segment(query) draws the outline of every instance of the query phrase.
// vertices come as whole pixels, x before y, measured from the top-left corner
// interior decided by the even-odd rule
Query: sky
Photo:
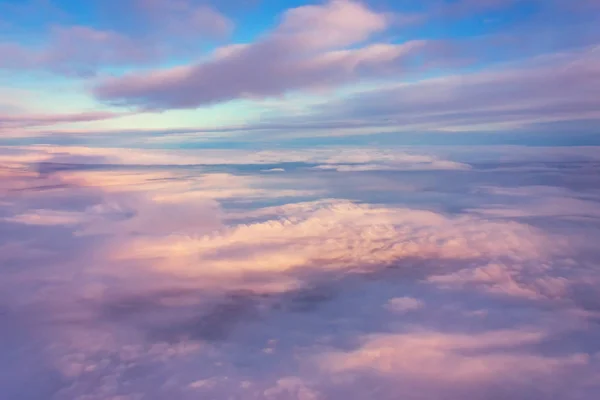
[[[493,0],[359,1],[179,0],[117,0],[91,1],[49,0],[1,0],[0,13],[0,127],[3,139],[35,137],[39,143],[70,135],[89,140],[105,135],[99,140],[104,146],[124,140],[125,132],[140,134],[138,146],[159,137],[190,134],[212,141],[279,143],[301,138],[328,137],[334,128],[338,135],[364,136],[387,133],[386,139],[398,141],[413,133],[485,133],[521,133],[522,142],[544,133],[567,135],[569,130],[593,144],[598,115],[598,2],[594,0]],[[428,144],[425,134],[418,141]]]
[[[600,391],[600,37],[599,0],[86,0],[0,0],[0,399],[15,400],[399,400],[593,400]]]

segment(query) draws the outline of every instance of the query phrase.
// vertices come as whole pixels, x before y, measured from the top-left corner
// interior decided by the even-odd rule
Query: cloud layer
[[[600,193],[595,189],[597,149],[564,150],[512,148],[483,151],[464,148],[381,150],[361,154],[349,149],[310,151],[296,150],[249,153],[230,151],[237,161],[226,165],[216,159],[224,156],[204,151],[150,151],[115,149],[37,147],[1,148],[0,259],[4,276],[1,285],[3,336],[0,351],[11,374],[0,386],[15,398],[87,399],[144,398],[337,399],[360,399],[370,395],[392,400],[401,392],[408,398],[545,399],[554,396],[575,400],[591,398],[598,389],[600,347],[596,343],[599,298],[594,289],[600,281],[596,269]],[[314,169],[314,165],[372,164],[376,158],[379,164],[402,166],[395,169]],[[418,168],[425,160],[461,164],[464,168]],[[552,213],[530,206],[552,200]],[[545,179],[546,186],[530,184]]]

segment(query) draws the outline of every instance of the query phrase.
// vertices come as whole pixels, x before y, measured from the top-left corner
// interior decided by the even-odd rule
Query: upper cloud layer
[[[241,98],[262,98],[282,95],[292,90],[322,89],[345,83],[354,78],[388,70],[402,70],[403,64],[427,47],[427,42],[413,41],[398,45],[386,44],[371,44],[360,47],[348,48],[360,44],[375,34],[384,31],[392,21],[388,15],[374,12],[357,2],[341,0],[334,0],[324,5],[299,7],[286,12],[281,23],[275,30],[256,42],[250,44],[234,45],[218,49],[209,60],[192,65],[140,74],[131,74],[102,81],[94,88],[94,93],[99,99],[113,103],[134,105],[149,109],[189,108]]]
[[[314,107],[313,112],[298,118],[287,119],[289,129],[301,129],[304,123],[309,131],[311,122],[316,125],[344,128],[356,127],[385,129],[394,128],[404,131],[502,131],[525,128],[544,123],[556,123],[562,121],[596,121],[600,119],[600,101],[596,93],[600,91],[600,56],[599,47],[592,47],[579,50],[530,58],[526,62],[516,63],[474,73],[452,75],[400,84],[357,93],[340,100]],[[279,118],[280,124],[285,124],[285,118]]]
[[[0,42],[0,68],[25,70],[30,69],[47,70],[61,74],[81,76],[91,76],[104,67],[122,67],[162,63],[165,58],[184,52],[186,46],[198,49],[197,43],[202,43],[209,39],[225,38],[233,29],[233,23],[217,10],[203,2],[181,0],[175,1],[153,0],[126,0],[117,5],[109,1],[94,5],[99,9],[117,7],[110,12],[127,13],[130,17],[128,22],[134,29],[125,29],[119,26],[57,25],[51,26],[43,45],[34,47],[14,42]]]

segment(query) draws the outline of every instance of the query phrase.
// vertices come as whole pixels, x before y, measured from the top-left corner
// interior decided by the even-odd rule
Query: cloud
[[[600,61],[596,47],[577,52],[571,52],[531,59],[523,65],[462,75],[447,76],[397,85],[391,88],[383,88],[356,94],[345,99],[316,108],[311,116],[313,121],[331,122],[351,120],[358,124],[364,120],[364,126],[395,127],[404,130],[444,130],[448,131],[479,130],[495,131],[520,128],[537,123],[595,119],[600,118],[597,111],[600,105],[594,95]]]
[[[492,262],[487,265],[480,266],[473,268],[466,268],[456,272],[442,274],[429,277],[427,281],[447,288],[476,287],[492,293],[503,295],[533,299],[558,299],[566,297],[568,292],[568,283],[565,278],[548,275],[548,266],[542,264],[537,267],[528,263],[524,263],[516,265],[512,263]],[[524,272],[529,269],[528,273]]]
[[[242,98],[264,98],[281,96],[291,91],[330,88],[353,80],[361,76],[388,71],[402,70],[405,63],[417,54],[421,54],[428,44],[422,41],[413,41],[400,44],[370,44],[357,47],[377,33],[384,31],[390,25],[390,18],[385,14],[380,14],[370,10],[360,3],[341,0],[333,0],[323,5],[304,6],[286,11],[279,26],[254,43],[229,46],[217,49],[209,60],[194,64],[140,74],[132,74],[101,80],[93,91],[98,99],[112,103],[133,105],[148,109],[192,108]]]
[[[507,198],[519,198],[518,204],[493,205],[470,210],[470,212],[477,213],[491,217],[535,218],[552,217],[556,219],[577,220],[589,220],[600,219],[600,208],[598,204],[600,193],[593,191],[581,193],[549,186],[533,186],[527,187],[523,186],[518,188],[501,188],[497,187],[481,188],[481,190],[492,195]]]
[[[131,113],[100,111],[91,111],[89,112],[84,112],[64,114],[4,114],[0,113],[0,131],[5,131],[9,132],[14,129],[39,127],[82,122],[99,121],[123,117]]]
[[[551,375],[558,369],[565,369],[587,365],[588,359],[586,354],[578,354],[563,358],[547,357],[525,354],[517,350],[521,345],[540,342],[543,337],[540,333],[521,331],[497,331],[486,333],[465,335],[418,332],[402,334],[376,335],[365,337],[361,346],[356,350],[345,352],[332,352],[319,357],[323,370],[339,373],[358,370],[375,372],[387,375],[393,379],[422,382],[435,382],[437,386],[452,383],[478,385],[485,384],[491,381],[522,382],[524,375],[530,379]]]
[[[398,313],[403,313],[412,311],[420,309],[424,307],[424,303],[418,299],[407,297],[400,297],[398,298],[393,298],[387,303],[386,308],[393,312]]]
[[[145,187],[157,188],[166,182],[174,188],[176,180],[182,191],[192,192],[194,187],[204,190],[207,196],[216,193],[204,185],[199,178],[211,179],[211,186],[221,182],[224,188],[229,186],[233,189],[239,182],[251,186],[259,182],[255,179],[230,175],[232,169],[257,168],[264,172],[278,172],[282,169],[325,171],[417,171],[440,170],[470,170],[469,164],[443,159],[433,154],[420,154],[412,151],[394,150],[381,150],[374,147],[358,150],[341,147],[333,149],[263,151],[233,150],[199,150],[195,149],[181,150],[131,149],[73,146],[43,146],[20,146],[0,147],[0,164],[15,165],[22,163],[30,163],[32,168],[42,173],[59,173],[66,170],[63,179],[82,185],[106,186],[108,190],[134,190]],[[178,174],[165,169],[172,166],[195,167],[214,174],[195,177]],[[118,171],[106,170],[117,165],[151,167],[152,171]],[[220,168],[223,174],[216,174],[214,168]],[[131,186],[120,184],[130,180]],[[295,188],[289,187],[289,194]],[[99,168],[98,172],[89,170]],[[304,191],[297,190],[298,195]],[[261,196],[269,194],[262,192]]]
[[[304,149],[266,150],[255,151],[245,150],[215,149],[210,151],[193,149],[183,150],[139,149],[128,149],[74,146],[32,146],[20,147],[13,146],[4,148],[12,151],[5,155],[0,154],[0,161],[7,160],[38,162],[41,170],[50,171],[54,167],[60,170],[61,164],[97,165],[161,166],[215,166],[224,165],[237,166],[252,165],[263,166],[282,165],[293,163],[309,168],[338,171],[401,170],[423,171],[432,170],[467,170],[471,167],[466,163],[445,159],[429,152],[425,154],[401,149],[385,150],[374,147],[363,147],[359,150],[347,147],[326,148],[308,150]],[[105,177],[112,176],[108,172]]]
[[[313,134],[329,135],[334,129],[339,135],[377,131],[469,133],[467,132],[505,132],[509,130],[525,134],[532,130],[573,129],[559,125],[578,121],[592,123],[600,118],[595,85],[599,62],[597,46],[575,49],[571,46],[562,53],[548,53],[509,63],[493,65],[477,72],[451,74],[440,77],[390,84],[365,91],[357,91],[339,100],[334,99],[308,108],[302,115],[267,115],[259,122],[219,128],[215,131],[257,132],[253,135],[278,135],[284,137],[293,133],[302,135]],[[166,71],[158,71],[149,75],[114,78],[114,85],[108,81],[97,86],[102,99],[104,88],[108,90],[106,99],[152,108],[184,108],[249,96],[261,98],[280,95],[290,90],[302,90],[320,82],[296,69],[305,64],[296,63],[283,71],[276,71],[242,82],[229,80],[217,88],[211,70],[221,75],[226,61],[236,65],[242,59],[229,55],[222,60],[210,61],[195,67],[180,67]],[[423,42],[411,42],[399,45],[375,44],[357,49],[328,51],[326,56],[321,56],[321,66],[345,63],[358,52],[362,52],[360,64],[365,62],[367,53],[380,56],[392,49],[406,48],[407,55],[428,51],[431,45]],[[480,47],[499,46],[489,37],[486,44],[460,45],[459,55],[450,56],[448,60],[469,55],[487,57]],[[342,83],[349,75],[345,72],[363,74],[353,66],[326,79],[326,85]],[[387,66],[370,71],[381,78],[385,77]],[[241,57],[254,50],[253,44],[238,53]],[[276,56],[264,68],[278,68]],[[383,63],[393,68],[395,56]]]
[[[136,1],[123,2],[114,13],[127,11],[130,18],[129,23],[137,29],[113,29],[82,25],[58,25],[50,27],[47,39],[41,46],[33,47],[15,42],[0,42],[0,68],[15,69],[39,69],[61,74],[87,77],[95,75],[102,67],[122,67],[158,64],[169,56],[180,53],[183,41],[192,41],[199,43],[208,39],[224,38],[233,30],[233,24],[229,19],[213,8],[206,5],[197,5],[187,1]],[[100,10],[107,5],[99,4]]]
[[[295,274],[320,268],[331,272],[355,270],[369,273],[378,272],[403,260],[425,260],[432,258],[446,264],[457,262],[476,262],[482,265],[507,258],[523,263],[545,257],[548,247],[543,236],[525,225],[501,221],[493,222],[478,218],[454,218],[433,212],[399,207],[373,207],[340,199],[298,203],[221,216],[230,222],[216,218],[215,201],[246,202],[255,199],[318,197],[323,195],[321,191],[294,188],[295,181],[285,176],[269,174],[254,178],[214,172],[190,175],[171,170],[110,170],[85,168],[46,170],[54,182],[73,187],[99,189],[112,200],[106,205],[94,205],[77,212],[35,208],[9,217],[6,221],[28,225],[75,225],[77,235],[109,234],[116,239],[107,254],[113,263],[125,262],[143,265],[155,272],[179,276],[201,277],[207,282],[228,282],[235,287],[245,287],[244,279],[256,275],[249,287],[296,287],[305,283]],[[314,158],[333,163],[342,161],[367,162],[374,158],[389,162],[416,163],[431,162],[431,157],[400,153],[321,151],[310,155]],[[35,162],[41,157],[62,157],[64,161],[79,154],[96,159],[104,150],[68,148],[57,154],[53,148],[41,147],[38,157],[12,153],[7,160]],[[288,154],[248,153],[246,162],[266,162],[301,159],[307,155],[295,150]],[[105,156],[121,159],[120,152],[108,149]],[[156,161],[167,155],[159,151],[156,158],[146,158]],[[209,161],[190,153],[196,162]],[[122,153],[123,160],[130,160],[132,153]],[[164,160],[177,159],[177,152]],[[425,262],[424,268],[438,268]],[[445,273],[456,272],[452,265]]]
[[[59,26],[52,29],[47,44],[40,49],[31,49],[18,44],[10,43],[0,44],[0,54],[2,54],[0,68],[27,69],[41,69],[68,75],[86,76],[93,75],[99,67],[108,65],[117,66],[141,64],[159,61],[160,55],[160,49],[151,45],[139,42],[117,32],[99,30],[88,26],[73,26],[63,27]]]
[[[286,377],[277,381],[276,386],[268,389],[264,392],[265,398],[269,400],[284,399],[313,400],[317,400],[322,399],[322,396],[317,392],[309,387],[301,378],[295,377]]]
[[[56,225],[74,225],[82,222],[82,218],[81,213],[69,211],[45,210],[38,210],[36,211],[17,215],[13,217],[6,218],[5,221],[31,225],[45,225],[49,226]]]
[[[319,170],[345,172],[390,171],[416,171],[439,170],[467,170],[471,168],[468,165],[461,163],[444,160],[437,160],[434,158],[424,157],[420,161],[418,156],[413,156],[407,155],[406,160],[399,160],[395,162],[381,163],[337,164],[333,163],[329,164],[319,165],[312,168]]]
[[[443,264],[456,262],[477,263],[507,257],[524,263],[531,259],[538,260],[546,250],[543,239],[525,227],[509,223],[493,223],[468,218],[454,219],[426,211],[370,207],[333,200],[314,203],[303,203],[261,210],[260,221],[226,227],[204,235],[173,235],[154,237],[145,235],[133,237],[117,246],[112,255],[115,262],[135,262],[150,266],[157,272],[199,278],[211,285],[231,284],[249,289],[280,290],[305,286],[303,270],[311,277],[313,271],[329,272],[350,271],[376,273],[407,260],[423,260],[434,259]],[[426,265],[422,268],[437,268]]]
[[[216,129],[221,135],[198,137],[194,130],[159,132],[56,136],[2,139],[19,146],[0,146],[0,393],[11,399],[95,400],[234,399],[264,400],[461,399],[488,400],[592,399],[600,390],[600,316],[598,148],[472,146],[471,135],[448,135],[445,148],[382,146],[379,135],[355,140],[342,135],[370,129],[392,132],[437,132],[437,140],[447,132],[512,130],[511,138],[530,131],[594,129],[598,116],[598,51],[594,47],[479,69],[490,59],[504,58],[506,49],[481,40],[470,54],[483,57],[483,62],[464,74],[437,75],[397,82],[445,49],[429,41],[409,41],[414,34],[450,36],[515,27],[543,2],[514,3],[509,0],[412,2],[382,0],[320,2],[283,13],[277,26],[254,41],[217,48],[208,58],[188,62],[206,40],[226,38],[234,26],[221,12],[232,9],[232,17],[254,19],[255,14],[243,15],[243,0],[204,1],[200,0],[109,0],[78,2],[76,9],[95,26],[55,25],[47,42],[27,36],[28,45],[0,44],[0,64],[17,69],[42,69],[87,76],[102,70],[120,73],[132,65],[193,62],[187,66],[100,79],[96,91],[106,101],[152,109],[189,108],[233,100],[288,96],[299,91],[305,114],[261,114],[259,122]],[[29,114],[8,102],[0,119],[1,132],[34,131],[41,127],[118,118],[120,113]],[[595,16],[590,10],[585,17],[539,13],[557,34],[515,35],[517,42],[572,42],[572,32],[561,28]],[[431,16],[432,25],[415,27],[413,14],[394,15],[373,10],[428,6],[436,3],[454,11]],[[304,107],[304,94],[331,90],[328,102]],[[592,10],[589,0],[574,2],[555,0],[545,4]],[[506,7],[519,13],[498,12],[496,21],[480,21],[488,11]],[[321,147],[338,136],[345,147]],[[143,149],[165,145],[203,149]],[[51,142],[81,143],[77,146],[38,145]],[[365,87],[342,87],[366,78]],[[26,26],[39,25],[28,13]],[[537,143],[554,140],[540,133]],[[307,141],[306,132],[324,137]],[[536,21],[526,31],[541,28]],[[117,148],[125,142],[136,148]]]

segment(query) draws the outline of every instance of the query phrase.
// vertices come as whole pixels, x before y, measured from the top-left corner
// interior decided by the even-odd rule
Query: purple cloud
[[[267,400],[363,399],[376,393],[379,399],[394,400],[401,391],[407,398],[438,399],[589,399],[597,392],[600,361],[598,317],[597,224],[600,196],[595,187],[598,149],[459,148],[363,151],[355,149],[292,150],[249,153],[182,150],[176,151],[33,146],[1,149],[0,264],[2,269],[0,321],[8,327],[0,332],[1,389],[15,399],[141,398],[194,400],[203,397]],[[247,169],[247,165],[315,161],[337,163],[405,160],[417,164],[430,159],[477,160],[471,170],[410,173],[390,172],[327,172],[299,168],[276,176]],[[546,199],[568,212],[573,203],[558,200],[585,196],[589,206],[578,211],[591,219],[585,224],[564,224],[559,212],[539,213],[531,206]],[[71,162],[70,168],[37,173],[32,166],[39,161]],[[543,160],[553,165],[575,160],[577,164],[551,174],[538,169]],[[502,215],[480,212],[490,205],[524,211]],[[302,198],[317,184],[322,190],[312,202]],[[548,187],[525,187],[522,182],[542,180]],[[287,186],[304,192],[279,197]],[[542,219],[536,222],[519,219],[528,213]],[[210,170],[186,163],[212,162]],[[181,163],[177,168],[167,168],[170,159]],[[506,171],[519,162],[523,169]],[[242,174],[232,174],[240,162]],[[342,191],[345,182],[353,191]],[[230,157],[235,163],[222,165]]]
[[[393,87],[363,92],[335,103],[330,103],[315,110],[315,120],[328,121],[364,121],[364,125],[395,126],[406,129],[434,130],[439,129],[502,129],[502,125],[516,128],[542,122],[547,122],[600,119],[600,98],[596,95],[600,90],[600,58],[597,46],[580,51],[534,58],[523,64],[514,64],[510,67],[468,74],[454,75],[397,85]]]
[[[597,84],[600,61],[598,47],[593,46],[577,50],[567,50],[561,53],[536,56],[523,61],[500,65],[477,72],[463,73],[396,84],[356,93],[340,100],[329,101],[312,108],[300,117],[285,115],[264,116],[259,122],[235,126],[223,126],[213,131],[250,131],[267,135],[281,135],[290,130],[301,132],[322,131],[333,129],[350,129],[354,130],[393,129],[404,131],[503,131],[511,129],[523,130],[541,126],[545,131],[559,123],[579,121],[597,121],[600,117],[600,101],[596,94],[600,89]],[[98,90],[109,90],[113,96],[122,88],[130,94],[136,90],[156,107],[196,105],[199,100],[208,102],[238,95],[241,88],[260,90],[266,90],[265,80],[270,79],[269,84],[278,84],[272,92],[261,91],[265,96],[290,87],[294,78],[284,74],[298,72],[291,67],[278,75],[259,76],[254,80],[211,86],[210,82],[216,83],[218,74],[216,65],[202,65],[194,72],[200,75],[186,75],[187,69],[182,69],[182,79],[160,80],[160,74],[150,77],[117,78],[110,84]],[[184,83],[196,82],[196,78],[213,92],[193,91],[191,86],[174,90]],[[205,83],[202,75],[205,71],[213,73],[215,78]],[[200,128],[189,132],[212,131]],[[176,74],[174,70],[164,75]],[[244,73],[240,65],[239,73]],[[333,80],[340,78],[340,73]]]
[[[39,49],[33,49],[14,43],[0,43],[0,68],[29,69],[42,69],[64,74],[85,76],[94,74],[99,67],[107,65],[117,66],[143,64],[159,60],[161,50],[152,44],[140,42],[116,32],[98,30],[90,27],[82,26],[72,26],[68,27],[56,27],[51,30],[47,45]]]
[[[51,26],[45,43],[38,47],[33,47],[14,42],[0,42],[0,68],[17,69],[40,69],[68,75],[90,76],[95,74],[99,68],[107,66],[127,66],[157,64],[170,55],[181,53],[182,44],[193,40],[196,44],[211,39],[220,39],[226,37],[233,30],[233,23],[216,9],[204,4],[197,5],[186,1],[171,2],[160,0],[146,1],[138,0],[129,3],[129,10],[126,5],[122,5],[123,10],[127,8],[131,16],[129,23],[136,27],[137,31],[132,31],[76,25],[61,25]]]
[[[138,74],[131,74],[101,81],[94,90],[95,97],[108,102],[133,105],[151,109],[189,108],[241,98],[262,98],[282,95],[293,90],[313,90],[334,87],[362,76],[402,71],[408,62],[431,47],[429,43],[422,41],[411,41],[400,45],[384,44],[373,44],[356,47],[374,35],[387,29],[392,20],[389,15],[373,12],[358,2],[335,0],[324,5],[299,7],[286,12],[280,25],[273,31],[254,43],[219,48],[207,62]]]
[[[117,118],[130,114],[131,113],[100,111],[93,111],[91,112],[84,112],[65,114],[24,114],[18,113],[4,114],[0,113],[0,132],[5,131],[10,132],[10,130],[17,128],[26,128],[48,126],[60,124],[81,122],[98,121]]]

